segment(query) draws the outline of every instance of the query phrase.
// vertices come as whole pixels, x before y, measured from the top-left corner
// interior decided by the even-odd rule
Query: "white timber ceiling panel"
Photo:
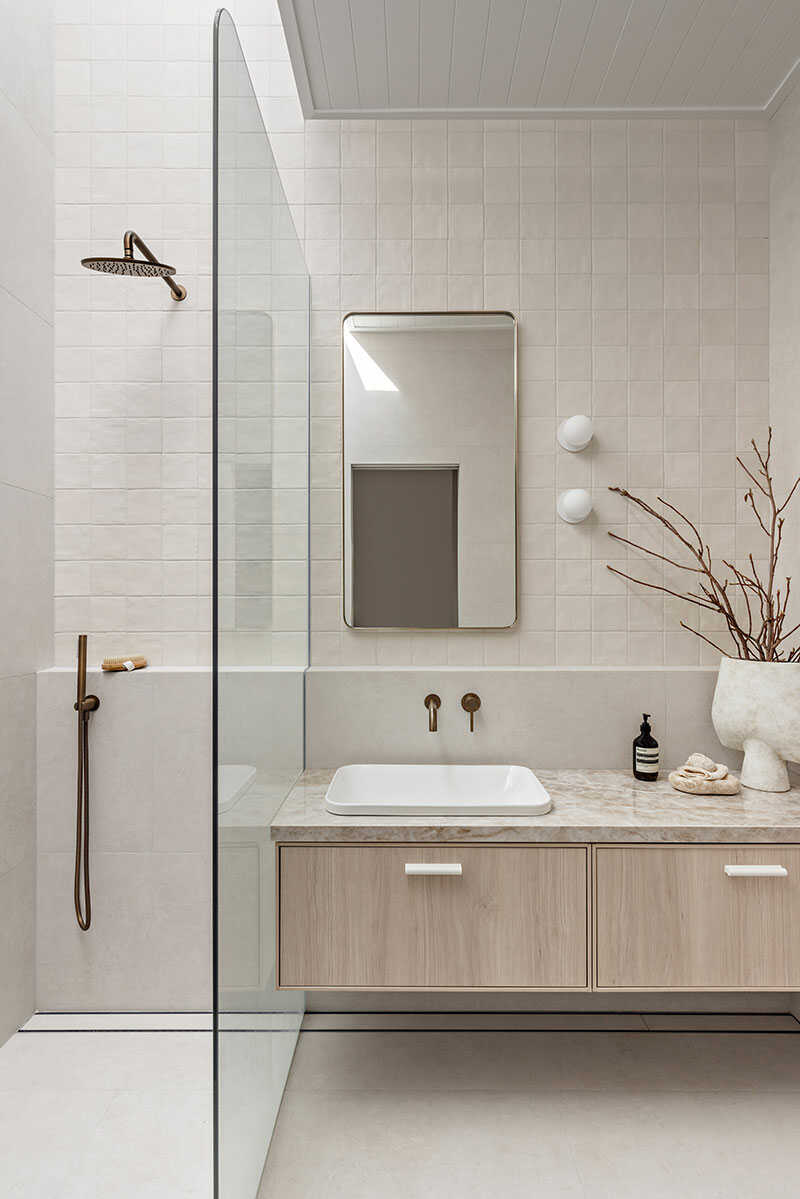
[[[576,115],[752,115],[773,112],[800,72],[800,0],[278,0],[303,108],[307,117],[482,117]]]

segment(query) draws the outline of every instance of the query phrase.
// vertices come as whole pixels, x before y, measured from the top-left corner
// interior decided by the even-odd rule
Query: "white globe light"
[[[593,509],[593,503],[590,493],[584,489],[569,489],[559,495],[557,503],[557,511],[560,518],[568,523],[574,524],[582,522],[589,516]]]
[[[560,425],[557,432],[557,438],[560,445],[570,452],[578,452],[586,448],[593,438],[593,426],[591,418],[585,415],[575,415],[564,420]]]

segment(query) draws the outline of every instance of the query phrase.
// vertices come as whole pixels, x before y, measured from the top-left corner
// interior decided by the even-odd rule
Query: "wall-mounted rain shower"
[[[174,267],[159,262],[144,242],[135,231],[129,230],[124,233],[123,246],[123,257],[104,257],[100,256],[83,258],[80,264],[88,269],[106,273],[143,277],[160,277],[167,284],[175,301],[181,301],[186,298],[187,292],[185,288],[171,277],[176,272]],[[134,258],[134,247],[138,248],[144,256],[144,260]]]
[[[78,717],[77,768],[76,837],[74,883],[74,901],[76,917],[79,927],[86,932],[91,924],[91,894],[89,868],[89,779],[88,724],[91,713],[100,707],[98,696],[86,694],[87,635],[78,635],[77,695],[74,707]]]

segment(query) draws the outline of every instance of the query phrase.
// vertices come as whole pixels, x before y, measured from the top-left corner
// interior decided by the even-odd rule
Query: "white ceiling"
[[[677,115],[720,113],[730,116],[773,111],[791,85],[790,77],[800,59],[800,0],[278,0],[303,107],[306,117],[386,116],[464,116],[620,114]]]

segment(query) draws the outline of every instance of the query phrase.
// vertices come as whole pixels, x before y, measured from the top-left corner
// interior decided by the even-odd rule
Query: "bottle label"
[[[658,774],[659,770],[659,751],[658,747],[647,747],[637,746],[635,749],[635,761],[636,769],[642,773],[649,774]]]

